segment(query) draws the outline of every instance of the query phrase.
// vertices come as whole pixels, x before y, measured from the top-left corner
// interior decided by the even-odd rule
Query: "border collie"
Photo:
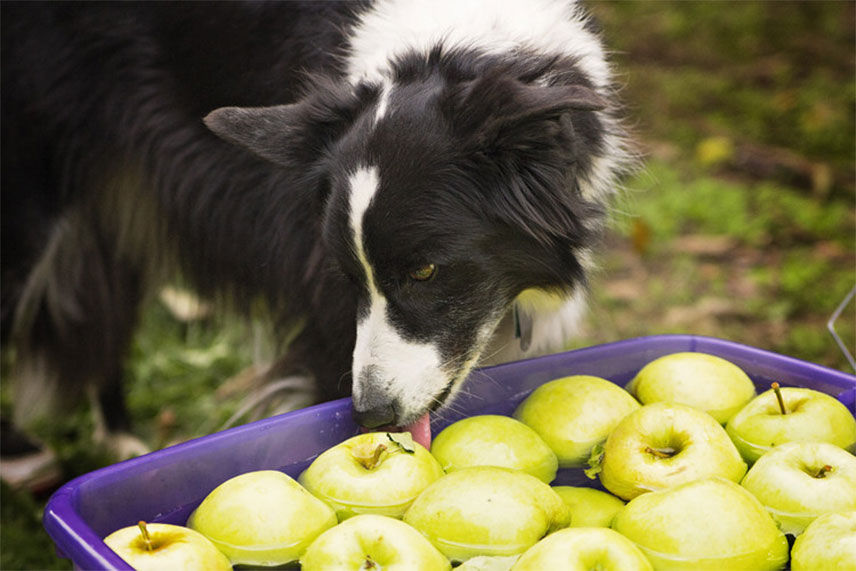
[[[270,375],[304,375],[314,380],[319,401],[352,394],[355,419],[366,426],[425,424],[426,414],[452,399],[471,367],[559,350],[573,332],[585,298],[586,276],[618,179],[633,162],[616,103],[613,79],[599,38],[577,3],[551,0],[379,0],[375,2],[4,4],[2,23],[2,336],[16,347],[14,384],[18,424],[61,410],[89,388],[97,394],[110,431],[128,428],[120,387],[123,358],[145,293],[178,275],[203,296],[243,312],[263,301],[286,344]]]

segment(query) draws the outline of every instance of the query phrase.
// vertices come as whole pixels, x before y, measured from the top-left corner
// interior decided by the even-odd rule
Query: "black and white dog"
[[[127,428],[120,387],[121,365],[144,293],[178,273],[202,295],[243,311],[263,300],[288,344],[271,374],[312,376],[320,401],[352,393],[356,420],[366,426],[414,424],[453,397],[472,366],[560,350],[574,328],[584,301],[587,270],[618,178],[632,164],[602,44],[577,4],[554,0],[380,0],[376,2],[4,4],[2,15],[2,301],[4,341],[16,343],[15,389],[19,421],[50,413],[95,386],[111,430]]]

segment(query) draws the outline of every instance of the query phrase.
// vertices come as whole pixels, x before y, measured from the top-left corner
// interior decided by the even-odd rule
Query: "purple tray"
[[[341,399],[220,432],[97,470],[68,482],[50,497],[42,521],[62,557],[70,558],[78,569],[132,569],[101,541],[108,533],[141,520],[181,524],[212,489],[230,477],[252,470],[277,469],[296,477],[320,452],[359,432],[350,415],[350,399]],[[724,357],[745,370],[762,391],[774,380],[784,385],[808,387],[836,396],[856,415],[856,377],[845,373],[770,352],[719,339],[685,335],[666,335],[636,338],[477,370],[471,374],[464,392],[455,402],[454,410],[431,418],[434,434],[452,422],[474,414],[510,414],[532,389],[554,378],[571,374],[593,374],[624,386],[644,364],[660,356],[677,351],[706,352]],[[556,483],[596,485],[578,470],[560,470]]]

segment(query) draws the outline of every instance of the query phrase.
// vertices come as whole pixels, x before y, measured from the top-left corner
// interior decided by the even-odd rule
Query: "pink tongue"
[[[376,432],[410,432],[413,440],[430,451],[431,440],[430,415],[426,413],[412,424],[401,426],[385,426],[376,428],[371,431]],[[363,428],[362,432],[369,432]]]
[[[409,425],[401,427],[401,431],[409,431],[415,441],[427,449],[430,450],[432,436],[431,435],[431,431],[429,415],[426,413],[415,422]]]

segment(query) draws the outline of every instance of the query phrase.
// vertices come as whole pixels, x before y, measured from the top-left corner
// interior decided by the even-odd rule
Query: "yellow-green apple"
[[[616,515],[611,527],[635,543],[658,570],[717,571],[762,571],[782,568],[788,560],[788,543],[784,533],[780,530],[762,504],[749,492],[730,480],[717,477],[691,482],[665,490],[643,494],[632,500]]]
[[[520,555],[513,555],[511,556],[479,556],[473,557],[455,567],[455,571],[510,571],[517,560],[519,559]]]
[[[785,533],[798,536],[812,520],[825,513],[852,510],[856,510],[856,457],[835,445],[823,442],[791,442],[776,446],[758,459],[743,479],[742,485],[761,501]]]
[[[556,570],[571,571],[608,570],[635,571],[652,571],[653,567],[646,557],[634,543],[611,529],[600,527],[580,527],[560,530],[544,538],[521,555],[511,571],[533,571]]]
[[[663,356],[646,364],[628,385],[627,389],[643,404],[662,401],[682,403],[705,411],[712,415],[720,424],[724,424],[755,396],[755,385],[745,372],[730,361],[714,355],[696,352],[680,352]]]
[[[333,509],[311,494],[286,474],[272,469],[245,473],[227,480],[209,493],[188,519],[187,525],[203,534],[236,565],[271,566],[282,565],[298,560],[310,543],[321,533],[337,523]]]
[[[358,514],[370,513],[400,518],[420,492],[444,473],[440,465],[424,446],[414,442],[409,432],[393,433],[373,432],[358,435],[330,448],[317,457],[299,477],[299,482],[317,497],[323,500],[334,508],[340,521]]]
[[[569,520],[568,508],[557,494],[544,482],[522,471],[490,466],[481,466],[460,469],[442,477],[429,486],[417,497],[404,516],[404,521],[417,529],[452,561],[464,561],[477,555],[492,555],[507,556],[521,553],[533,545],[546,534],[566,526]]]
[[[450,562],[428,540],[412,527],[395,518],[371,514],[365,514],[352,517],[318,536],[300,558],[301,571],[326,571],[335,569],[401,571],[423,570],[428,571],[445,571],[451,568]]]
[[[228,558],[223,554],[203,535],[189,528],[172,524],[154,523],[147,524],[141,521],[138,525],[125,527],[115,531],[104,539],[104,543],[138,571],[160,571],[164,569],[179,569],[191,571],[230,571],[232,566]]]
[[[789,441],[822,441],[831,443],[853,452],[856,445],[856,419],[841,402],[829,395],[809,388],[786,387],[780,389],[781,406],[777,398],[776,390],[771,389],[757,396],[730,419],[726,427],[727,431],[745,459],[751,464],[772,447]]]
[[[678,403],[657,402],[643,406],[623,419],[614,429],[603,446],[601,454],[593,453],[593,464],[599,463],[599,476],[604,488],[627,501],[646,492],[666,489],[682,483],[714,476],[721,476],[738,483],[746,472],[747,466],[722,426],[706,412]],[[597,473],[597,466],[588,474]]]
[[[639,404],[626,390],[609,381],[595,376],[577,375],[553,380],[538,387],[520,404],[514,414],[516,418],[534,429],[557,455],[559,466],[563,468],[584,466],[594,446],[603,442],[619,421],[631,412],[639,408]]]
[[[496,415],[478,415],[459,420],[442,430],[434,439],[431,446],[431,453],[440,463],[446,473],[465,467],[485,465],[498,466],[522,470],[548,483],[555,478],[558,465],[556,455],[532,428],[511,417]]]
[[[814,520],[796,540],[791,551],[791,571],[816,571],[849,570],[856,569],[856,510],[838,513],[832,513],[821,516]]]
[[[609,493],[594,488],[569,486],[554,486],[553,488],[563,500],[570,510],[571,518],[569,527],[610,527],[612,520],[617,512],[624,506],[624,502],[619,498]]]

